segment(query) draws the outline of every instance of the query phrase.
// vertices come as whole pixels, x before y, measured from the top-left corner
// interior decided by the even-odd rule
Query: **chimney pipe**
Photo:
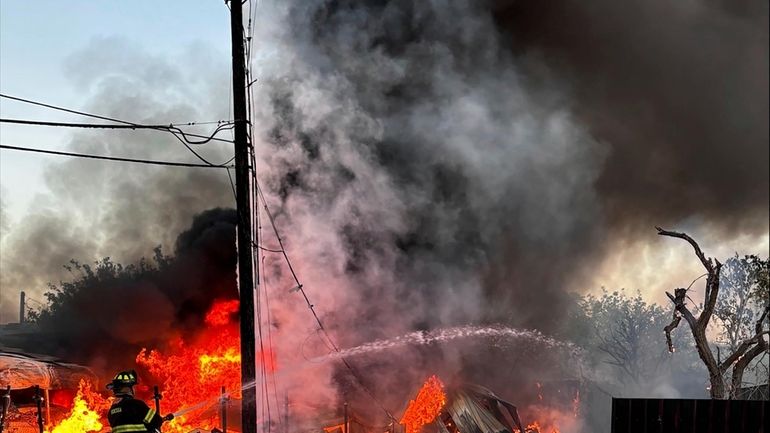
[[[20,291],[20,297],[19,318],[19,323],[21,324],[25,323],[25,311],[26,295],[24,291]]]

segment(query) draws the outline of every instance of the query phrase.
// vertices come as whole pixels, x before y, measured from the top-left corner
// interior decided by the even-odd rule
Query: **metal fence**
[[[770,418],[769,401],[733,400],[660,399],[634,399],[612,398],[612,433],[770,433],[766,426]]]

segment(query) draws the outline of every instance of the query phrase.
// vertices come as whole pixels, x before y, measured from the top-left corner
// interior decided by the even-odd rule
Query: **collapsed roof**
[[[89,380],[94,384],[98,383],[98,378],[89,368],[75,364],[61,362],[53,358],[16,351],[1,350],[0,355],[0,388],[23,389],[32,387],[36,385],[43,389],[77,389],[81,379]]]
[[[489,390],[483,387],[475,385],[467,385],[452,392],[446,405],[436,420],[440,433],[514,433],[516,428],[520,433],[524,431],[515,406],[508,402],[501,399]],[[510,420],[505,416],[504,411],[508,413]]]

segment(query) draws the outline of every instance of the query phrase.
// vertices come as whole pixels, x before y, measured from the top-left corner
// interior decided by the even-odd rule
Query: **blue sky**
[[[67,58],[97,38],[118,37],[155,56],[173,56],[195,44],[206,46],[226,58],[230,51],[229,12],[222,1],[208,0],[165,0],[161,2],[145,0],[119,1],[45,1],[3,0],[0,4],[0,89],[2,93],[75,109],[82,108],[89,96],[81,91],[63,71]],[[0,154],[0,187],[4,209],[12,219],[23,215],[32,195],[42,191],[42,169],[53,157],[2,150]],[[0,140],[3,144],[47,148],[61,148],[70,132],[57,128],[25,127],[2,124],[0,128]],[[3,99],[0,103],[0,116],[7,118],[70,121],[84,121],[83,118]]]

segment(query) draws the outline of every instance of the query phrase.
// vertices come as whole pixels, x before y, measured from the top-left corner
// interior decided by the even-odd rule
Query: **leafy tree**
[[[668,315],[660,305],[646,302],[639,292],[631,296],[623,290],[610,292],[603,289],[600,295],[584,295],[576,300],[576,308],[571,313],[566,336],[584,348],[598,370],[605,370],[602,375],[616,395],[639,395],[655,393],[654,388],[669,382],[673,375],[685,376],[698,368],[695,363],[692,351],[688,349],[691,345],[686,335],[677,340],[677,345],[683,347],[690,355],[674,359],[658,344],[661,328],[668,320]],[[697,382],[693,388],[702,389]]]
[[[169,315],[170,306],[157,301],[161,296],[158,287],[161,283],[162,271],[168,267],[171,259],[165,256],[158,247],[152,260],[141,259],[136,264],[124,265],[115,262],[108,257],[89,265],[72,260],[65,267],[72,275],[71,279],[54,284],[49,283],[45,297],[48,303],[39,310],[30,312],[30,320],[36,324],[40,335],[22,343],[20,347],[33,352],[41,352],[77,362],[89,362],[96,357],[111,358],[117,364],[130,363],[141,344],[155,340],[159,330],[163,329],[162,320],[154,321],[151,316]]]
[[[741,258],[737,254],[724,263],[720,277],[721,293],[714,309],[715,323],[719,335],[715,342],[718,353],[718,362],[721,358],[721,353],[732,353],[738,350],[743,342],[752,338],[756,333],[757,320],[761,317],[768,305],[768,259],[763,260],[757,256],[745,256]],[[742,386],[767,382],[768,373],[767,350],[759,350],[760,354],[745,364],[745,374],[736,378],[735,383],[731,383],[733,394]],[[724,373],[729,374],[734,372],[734,368]],[[765,313],[765,323],[770,319]]]
[[[762,289],[761,271],[764,264],[766,270],[767,260],[763,261],[756,256],[747,256],[740,258],[737,254],[724,263],[720,277],[721,295],[716,303],[714,314],[720,325],[718,342],[723,344],[733,351],[737,349],[742,341],[754,335],[754,324],[767,304],[767,288]]]
[[[111,286],[119,283],[136,282],[150,278],[160,270],[168,266],[172,259],[162,253],[161,247],[155,247],[153,261],[142,258],[135,264],[124,265],[113,262],[111,258],[107,257],[95,262],[92,266],[88,264],[83,264],[73,259],[63,267],[73,275],[73,279],[69,281],[62,281],[58,284],[49,283],[45,296],[48,304],[39,310],[30,311],[29,319],[44,329],[53,326],[58,326],[64,322],[69,322],[68,317],[81,317],[83,313],[76,308],[82,305],[85,300],[94,296],[96,292],[102,291],[105,286]]]

